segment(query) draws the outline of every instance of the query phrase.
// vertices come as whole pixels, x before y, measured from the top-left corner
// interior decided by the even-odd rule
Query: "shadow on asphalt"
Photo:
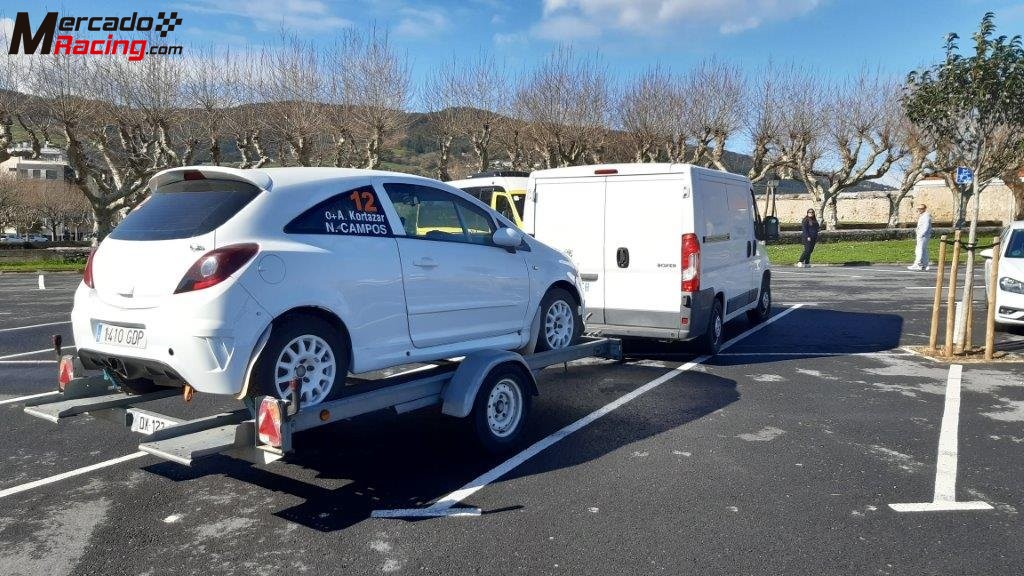
[[[714,366],[745,364],[751,365],[805,358],[885,351],[900,347],[904,318],[894,314],[851,312],[808,306],[790,312],[782,322],[774,323],[761,329],[754,338],[740,341],[705,363]],[[697,356],[692,344],[684,343],[635,340],[628,340],[623,343],[627,360],[645,359],[685,362]],[[753,327],[746,319],[737,319],[726,325],[726,339],[732,338]]]
[[[296,450],[286,465],[254,466],[222,456],[199,461],[190,468],[162,462],[144,469],[175,481],[192,481],[201,477],[222,475],[271,491],[302,499],[300,504],[274,512],[274,516],[323,532],[342,530],[368,518],[374,509],[420,508],[457,489],[506,460],[511,454],[499,457],[480,452],[464,422],[429,412],[402,415],[381,412],[296,435]],[[693,371],[618,410],[613,411],[587,428],[585,435],[573,435],[530,460],[495,482],[565,469],[596,459],[625,446],[697,420],[739,399],[735,381]],[[540,380],[541,397],[535,398],[523,449],[659,375],[666,370],[627,365],[615,366],[615,377],[607,378],[607,364],[573,366],[566,372],[548,370]],[[513,491],[497,508],[483,511],[493,515],[523,507]]]

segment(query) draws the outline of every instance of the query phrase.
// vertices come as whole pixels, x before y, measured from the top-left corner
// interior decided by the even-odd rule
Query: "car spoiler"
[[[249,183],[263,190],[270,191],[273,185],[272,179],[265,172],[258,170],[245,170],[216,166],[187,166],[168,169],[158,173],[151,178],[148,183],[150,190],[155,192],[161,186],[189,179],[197,178],[236,181]]]

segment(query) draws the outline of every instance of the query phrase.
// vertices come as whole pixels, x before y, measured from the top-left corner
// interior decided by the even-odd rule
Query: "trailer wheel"
[[[511,366],[502,366],[492,371],[481,385],[476,397],[473,410],[468,420],[472,423],[477,440],[486,451],[495,454],[504,452],[514,447],[522,436],[531,405],[531,396],[527,377],[522,370]]]
[[[722,342],[724,334],[724,320],[721,301],[716,298],[712,307],[707,328],[704,333],[697,341],[698,349],[701,354],[714,355],[719,352]]]
[[[315,405],[338,396],[343,388],[349,365],[348,349],[338,331],[327,322],[319,317],[303,314],[297,314],[278,320],[256,364],[250,393],[256,396],[268,395],[286,400],[290,398],[289,386],[292,379],[299,378],[301,403],[304,407]]]
[[[583,324],[579,309],[579,304],[569,292],[561,288],[552,288],[547,292],[542,300],[540,308],[540,325],[536,348],[537,352],[566,348],[578,342],[582,334]]]
[[[748,311],[747,314],[749,321],[754,324],[758,324],[770,317],[772,300],[770,280],[767,275],[763,278],[759,293],[757,306],[753,309]]]

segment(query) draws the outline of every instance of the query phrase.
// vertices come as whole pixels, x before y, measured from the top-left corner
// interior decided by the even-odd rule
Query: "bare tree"
[[[459,131],[469,139],[477,160],[477,171],[484,171],[489,167],[492,143],[498,124],[502,121],[498,117],[499,112],[507,107],[505,102],[508,98],[508,75],[504,67],[497,64],[490,55],[481,54],[461,71],[457,80],[459,101],[457,120]]]
[[[746,176],[753,182],[758,182],[779,171],[783,164],[778,144],[782,131],[783,112],[788,89],[801,75],[793,68],[778,68],[770,64],[755,75],[745,98],[743,118],[743,130],[751,145],[750,154],[751,163]]]
[[[527,124],[528,138],[546,167],[578,165],[588,162],[600,162],[604,146],[611,108],[611,99],[606,71],[595,57],[578,58],[570,48],[562,46],[551,53],[523,82],[516,94],[516,115]]]
[[[781,147],[787,167],[795,173],[820,207],[827,229],[835,229],[838,223],[836,202],[840,193],[865,181],[881,178],[904,153],[897,143],[898,109],[898,94],[895,83],[863,73],[850,81],[832,86],[823,92],[809,88],[790,92]]]
[[[272,160],[264,145],[263,131],[264,117],[268,107],[257,101],[259,94],[261,76],[257,70],[261,57],[248,50],[235,56],[231,82],[226,86],[229,93],[228,98],[237,104],[225,116],[226,130],[233,138],[240,155],[238,168],[260,168]]]
[[[0,174],[0,234],[7,228],[15,225],[18,219],[18,215],[24,211],[22,199],[18,193],[15,177],[5,174]]]
[[[200,52],[190,62],[185,73],[183,89],[184,105],[189,109],[187,131],[195,134],[206,142],[206,150],[213,165],[221,165],[223,161],[221,142],[229,130],[228,118],[233,108],[239,105],[239,92],[236,88],[240,72],[238,64],[230,51],[217,51],[211,48]]]
[[[296,34],[283,34],[281,46],[274,48],[265,48],[260,55],[259,67],[263,72],[257,79],[256,86],[262,100],[263,114],[258,115],[263,122],[262,128],[282,150],[287,151],[287,157],[280,160],[300,166],[313,166],[323,153],[321,149],[324,124],[324,110],[323,101],[328,89],[320,51],[312,42],[304,40]],[[346,65],[342,61],[334,65]]]
[[[435,176],[442,181],[451,180],[449,169],[450,167],[452,145],[461,128],[459,107],[462,103],[460,95],[460,77],[457,63],[453,58],[436,68],[426,80],[422,94],[422,98],[425,105],[432,133],[438,148],[438,156]]]
[[[899,226],[899,212],[902,203],[912,190],[925,178],[949,170],[939,162],[939,155],[935,153],[935,147],[926,134],[909,120],[901,110],[897,111],[898,117],[895,135],[901,158],[893,167],[899,175],[899,182],[892,193],[888,195],[889,202],[888,227],[893,228]]]
[[[636,77],[624,90],[616,105],[616,119],[619,127],[624,133],[630,147],[634,162],[653,162],[657,160],[663,142],[674,141],[673,127],[677,125],[678,111],[671,105],[677,96],[672,77],[657,67],[646,70]]]
[[[351,32],[345,39],[346,66],[344,70],[344,83],[352,105],[352,119],[355,129],[365,140],[364,153],[364,167],[372,169],[380,166],[382,149],[405,128],[407,117],[405,110],[411,95],[410,69],[407,60],[396,52],[386,33],[372,29],[365,33]]]
[[[25,180],[19,182],[24,198],[24,204],[27,212],[41,225],[48,229],[52,239],[58,240],[58,229],[71,227],[75,221],[82,219],[82,213],[89,213],[89,206],[82,194],[66,181],[60,180]]]
[[[678,134],[691,136],[693,145],[689,162],[728,171],[724,158],[726,141],[742,126],[743,116],[744,79],[739,68],[715,59],[710,59],[702,62],[682,78],[678,86],[677,98],[685,104],[685,114],[682,118],[683,125]]]

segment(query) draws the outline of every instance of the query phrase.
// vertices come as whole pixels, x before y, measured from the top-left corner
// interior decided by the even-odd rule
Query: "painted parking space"
[[[0,452],[0,491],[126,457],[122,461],[34,487],[4,499],[0,519],[0,573],[184,573],[199,565],[216,574],[252,573],[253,566],[297,565],[297,572],[449,573],[472,570],[507,575],[511,566],[528,573],[618,573],[644,571],[719,573],[1008,573],[1023,560],[1017,546],[1024,489],[1017,477],[1024,459],[1021,381],[1014,366],[965,366],[961,373],[956,498],[991,503],[992,510],[911,514],[896,513],[887,504],[928,501],[933,497],[950,367],[915,357],[901,348],[927,332],[928,315],[913,302],[899,307],[905,273],[868,270],[851,275],[879,277],[871,286],[823,269],[800,270],[795,280],[780,274],[774,289],[779,311],[807,303],[706,361],[696,364],[551,444],[460,500],[457,506],[479,508],[480,516],[413,520],[371,517],[374,509],[427,508],[501,466],[509,459],[485,457],[473,450],[458,422],[421,412],[403,416],[375,414],[301,436],[302,449],[290,463],[258,467],[219,457],[189,468],[132,455],[140,437],[87,416],[57,426],[24,415],[17,402],[0,406],[7,431]],[[544,371],[527,445],[537,443],[695,359],[684,347],[629,341],[627,363],[589,362]],[[0,365],[0,398],[52,389],[55,366]],[[160,410],[218,409],[219,403],[188,406],[169,398]],[[42,344],[25,342],[0,356],[45,348],[45,331]],[[728,326],[733,337],[750,328],[742,319]]]

